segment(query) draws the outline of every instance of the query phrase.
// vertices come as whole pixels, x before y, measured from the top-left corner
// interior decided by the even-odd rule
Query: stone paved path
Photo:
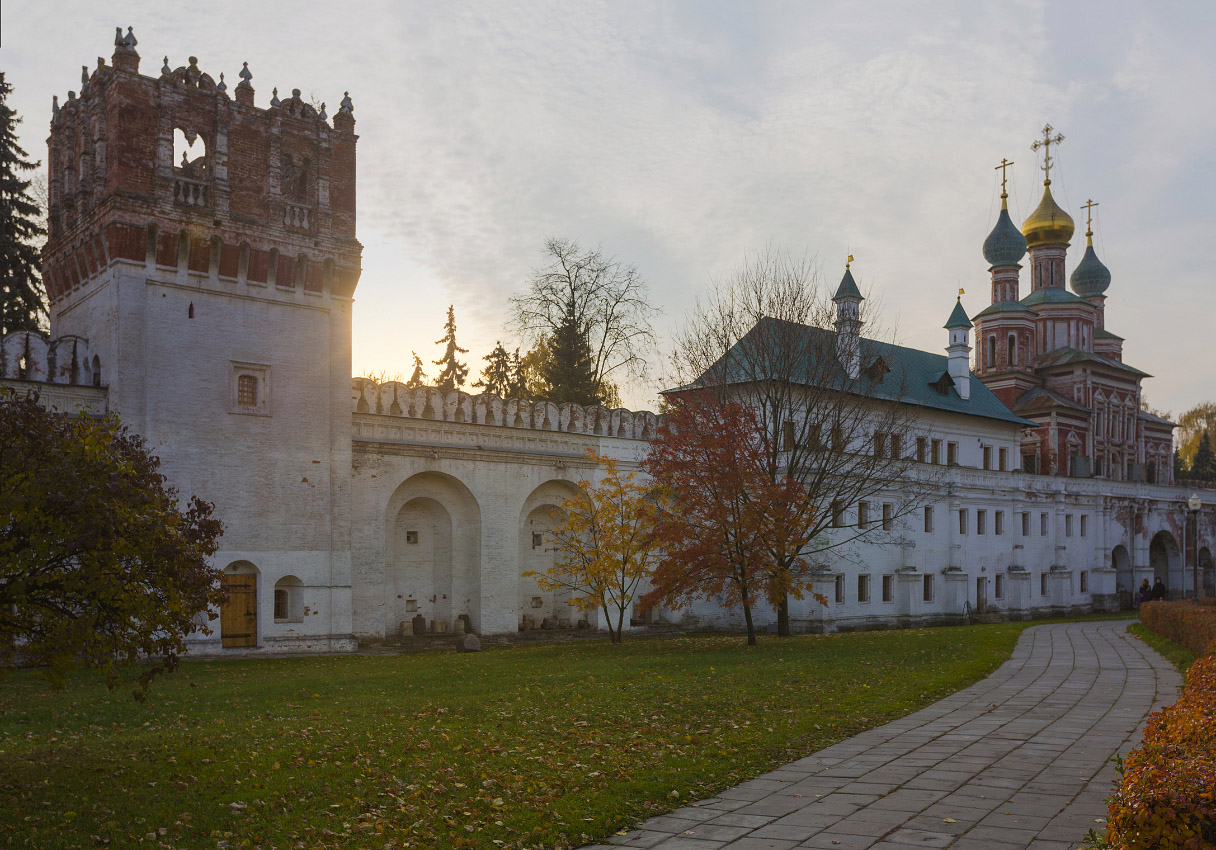
[[[647,821],[627,834],[613,836],[601,849],[648,848],[655,850],[789,850],[793,848],[901,850],[918,847],[964,850],[1068,850],[1079,846],[1086,831],[1099,827],[1115,773],[1110,758],[1137,745],[1146,715],[1174,701],[1181,680],[1171,665],[1126,632],[1126,620],[1042,625],[1025,630],[1010,660],[987,679],[907,717],[869,731],[690,806]]]

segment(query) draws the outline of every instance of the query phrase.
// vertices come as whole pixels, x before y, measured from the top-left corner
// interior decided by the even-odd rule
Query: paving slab
[[[1147,715],[1175,701],[1182,680],[1169,663],[1126,632],[1127,621],[1049,623],[1024,630],[1010,660],[985,680],[906,717],[837,744],[672,814],[649,819],[629,833],[612,837],[612,846],[677,850],[787,850],[794,847],[834,850],[890,850],[915,846],[959,850],[1077,850],[1086,831],[1103,823],[1114,774],[1110,759],[1137,746]]]

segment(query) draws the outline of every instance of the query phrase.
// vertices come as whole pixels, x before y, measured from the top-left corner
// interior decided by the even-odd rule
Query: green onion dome
[[[1007,195],[1002,192],[1002,205],[997,224],[985,240],[983,246],[983,255],[992,267],[1017,265],[1027,252],[1027,243],[1026,239],[1010,218],[1007,207]]]

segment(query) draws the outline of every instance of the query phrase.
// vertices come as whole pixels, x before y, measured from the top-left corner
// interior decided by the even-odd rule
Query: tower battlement
[[[350,298],[359,279],[361,247],[355,237],[356,177],[353,105],[347,93],[332,119],[301,99],[299,89],[283,101],[275,94],[267,108],[255,107],[251,73],[246,64],[231,94],[222,73],[218,82],[199,68],[196,57],[173,70],[166,59],[158,77],[141,76],[134,34],[117,34],[111,65],[99,58],[95,69],[82,68],[81,93],[69,92],[65,104],[54,103],[48,147],[49,182],[48,240],[44,253],[44,276],[53,309],[119,261],[147,264],[149,271],[173,269],[220,278]],[[192,153],[174,161],[175,135],[192,147]]]

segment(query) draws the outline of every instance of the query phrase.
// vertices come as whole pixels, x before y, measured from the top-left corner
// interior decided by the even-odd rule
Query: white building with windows
[[[37,390],[58,410],[110,410],[149,441],[172,485],[214,503],[226,529],[216,560],[230,593],[214,635],[193,642],[197,651],[343,650],[416,632],[506,634],[522,629],[577,627],[569,605],[522,574],[552,563],[544,542],[555,508],[596,468],[583,457],[587,450],[636,465],[659,424],[654,414],[529,402],[351,378],[351,322],[362,254],[355,232],[353,105],[347,97],[332,119],[295,97],[258,107],[248,69],[231,94],[194,63],[143,77],[133,37],[117,40],[111,65],[99,64],[76,95],[54,110],[48,153],[50,205],[44,276],[51,301],[51,334],[14,333],[0,342],[0,386]],[[830,630],[959,620],[976,611],[1018,617],[1117,607],[1145,577],[1162,576],[1173,595],[1211,587],[1216,491],[1203,491],[1198,516],[1186,509],[1187,489],[1144,480],[1126,460],[1137,448],[1123,435],[1098,447],[1120,461],[1114,478],[1077,463],[1065,475],[1023,471],[1023,448],[1061,445],[1051,410],[1009,410],[969,365],[971,323],[959,304],[950,318],[945,355],[891,347],[888,362],[918,384],[921,435],[898,449],[915,459],[909,475],[931,476],[936,492],[916,513],[895,517],[881,497],[841,508],[841,523],[887,523],[881,534],[823,563],[816,585],[830,604],[803,603],[792,612],[796,629]],[[679,615],[706,626],[733,626],[738,615],[707,602]],[[178,164],[173,154],[175,133],[203,141],[203,154]],[[1083,406],[1043,380],[1053,409],[1069,406],[1072,434]],[[1052,364],[1075,374],[1079,360],[1045,351]],[[1161,424],[1149,422],[1145,439],[1160,441]],[[863,356],[845,345],[841,357]]]

